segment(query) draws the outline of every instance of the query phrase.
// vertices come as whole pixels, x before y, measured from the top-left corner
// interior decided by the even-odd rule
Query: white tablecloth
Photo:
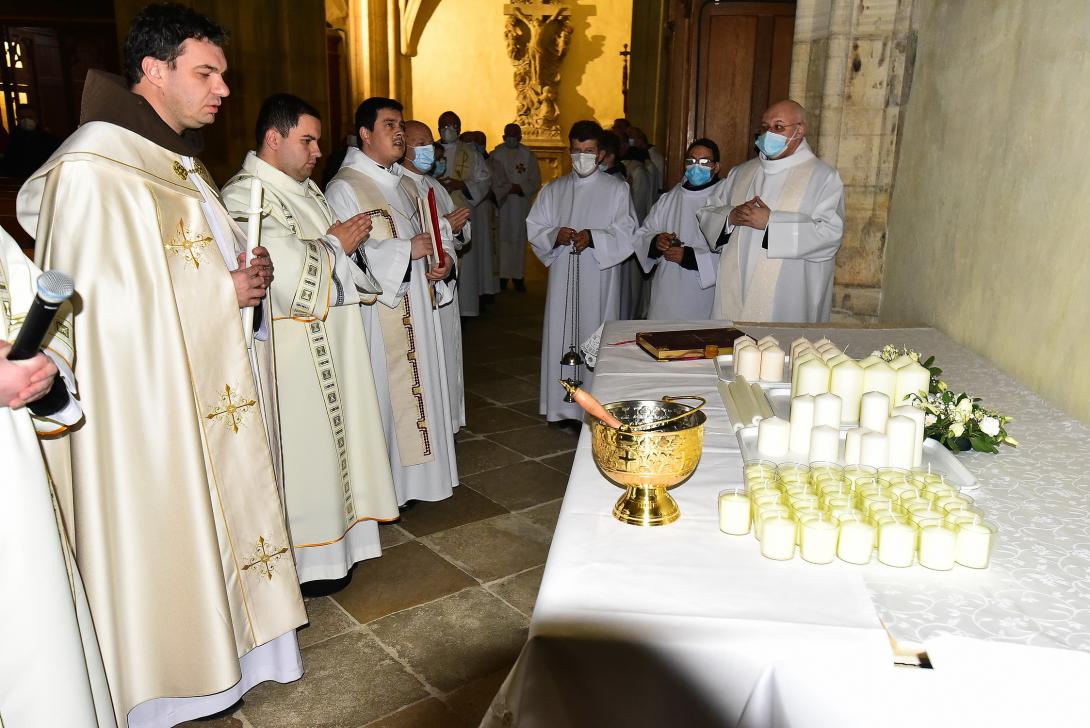
[[[730,537],[717,531],[716,493],[741,481],[741,458],[718,394],[712,362],[656,363],[633,344],[609,345],[634,338],[635,331],[714,326],[717,322],[609,322],[604,331],[593,391],[602,402],[698,393],[708,399],[704,455],[695,476],[673,491],[683,518],[666,527],[642,528],[620,524],[609,512],[620,491],[601,476],[592,461],[587,430],[581,437],[525,648],[482,725],[550,726],[737,725],[757,726],[892,725],[930,718],[989,714],[992,725],[1015,724],[1018,715],[1085,719],[1087,706],[1065,684],[1090,678],[1090,484],[1086,471],[1090,431],[983,361],[932,329],[801,329],[742,327],[757,337],[773,332],[785,345],[801,335],[827,337],[858,358],[888,342],[935,354],[951,388],[968,390],[1016,419],[1009,430],[1023,445],[995,456],[971,453],[958,456],[984,485],[973,495],[1001,529],[990,569],[933,572],[918,566],[898,570],[876,563],[863,567],[764,560],[754,537]],[[936,669],[894,667],[886,630],[897,640],[924,644]],[[1056,686],[1048,697],[1015,689],[1014,685]],[[876,712],[892,700],[908,707],[891,717]]]

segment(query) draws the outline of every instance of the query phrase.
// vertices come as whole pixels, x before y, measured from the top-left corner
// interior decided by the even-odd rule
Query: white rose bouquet
[[[933,356],[923,360],[919,353],[905,348],[888,345],[873,354],[891,362],[906,353],[930,371],[930,384],[927,396],[913,395],[913,405],[925,411],[925,436],[937,440],[953,452],[971,450],[996,454],[1000,445],[1017,446],[1017,441],[1008,435],[1005,427],[1013,418],[985,408],[980,405],[981,400],[966,393],[954,394],[940,378],[942,370],[935,366]]]

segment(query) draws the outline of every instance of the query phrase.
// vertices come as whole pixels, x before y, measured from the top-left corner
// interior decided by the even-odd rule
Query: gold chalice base
[[[680,509],[668,490],[681,484],[693,474],[700,460],[703,442],[704,413],[678,403],[653,400],[626,400],[603,405],[608,411],[626,425],[633,426],[662,420],[691,411],[690,415],[648,431],[627,431],[610,428],[591,417],[592,456],[605,479],[626,490],[613,508],[613,516],[624,523],[645,526],[654,526],[672,523],[680,517]]]

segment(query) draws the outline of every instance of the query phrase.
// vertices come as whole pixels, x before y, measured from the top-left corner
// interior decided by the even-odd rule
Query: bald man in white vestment
[[[240,171],[223,187],[223,200],[236,220],[245,225],[254,179],[263,187],[262,245],[269,251],[277,272],[269,296],[275,337],[276,383],[280,408],[286,508],[300,583],[339,579],[348,575],[356,562],[382,555],[377,522],[398,519],[398,510],[367,342],[360,320],[361,297],[380,292],[376,282],[351,263],[347,255],[356,253],[372,224],[365,214],[339,221],[310,176],[320,155],[321,121],[317,110],[298,97],[280,93],[265,100],[258,114],[256,152],[249,152]]]
[[[818,322],[830,319],[835,257],[842,241],[844,222],[843,184],[836,170],[815,156],[805,139],[806,129],[805,109],[792,100],[773,104],[763,115],[757,143],[759,156],[732,169],[699,214],[701,229],[710,248],[720,254],[713,314],[718,319],[746,321]]]

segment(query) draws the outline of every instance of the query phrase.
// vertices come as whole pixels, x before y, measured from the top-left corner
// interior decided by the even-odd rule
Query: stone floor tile
[[[495,443],[484,439],[465,441],[456,445],[456,453],[459,477],[467,477],[485,471],[512,464],[525,459],[523,455],[508,448],[499,446]],[[458,488],[454,491],[457,495]]]
[[[482,581],[492,581],[544,563],[548,552],[549,534],[527,519],[515,514],[506,514],[489,519],[468,524],[434,534],[421,539],[425,544],[472,576]]]
[[[479,439],[480,435],[473,432],[466,427],[462,427],[458,432],[454,433],[453,438],[455,443],[459,443],[468,440],[475,439]],[[472,417],[471,412],[467,410],[467,417]],[[484,409],[491,409],[495,407],[491,405]]]
[[[304,600],[309,621],[307,625],[297,631],[299,646],[303,648],[353,629],[360,627],[358,623],[350,617],[336,604],[328,597],[315,597]]]
[[[494,406],[475,410],[475,411],[467,413],[467,425],[477,434],[485,434],[527,427],[539,424],[539,420],[505,407]]]
[[[376,637],[395,651],[399,658],[430,684],[443,691],[449,692],[512,664],[521,649],[527,635],[528,619],[480,586],[416,608],[396,613],[374,622],[370,626]]]
[[[542,423],[546,421],[545,416],[539,413],[539,398],[534,398],[506,405],[511,409],[528,416],[534,417],[537,422]]]
[[[502,375],[497,375],[495,378],[471,383],[467,382],[465,386],[467,391],[471,391],[498,404],[508,404],[538,397],[539,385],[537,378],[533,379]]]
[[[391,524],[380,524],[379,529],[380,540],[383,550],[411,540],[415,537],[397,524],[389,523]]]
[[[304,678],[288,685],[271,682],[262,683],[247,694],[243,707],[244,716],[257,728],[355,728],[429,696],[426,688],[384,650],[370,634],[358,630],[322,642],[303,651]]]
[[[501,598],[509,604],[528,617],[532,615],[544,569],[543,565],[527,571],[486,585],[487,589]]]
[[[439,598],[475,584],[473,579],[418,542],[410,542],[385,550],[381,558],[364,561],[357,565],[350,584],[332,597],[353,617],[362,624],[395,612]]]
[[[367,724],[365,728],[470,728],[470,723],[462,716],[457,714],[443,702],[436,698],[431,697],[402,709],[397,712],[373,722]],[[478,725],[479,721],[471,725]]]
[[[454,691],[445,696],[444,700],[448,706],[474,726],[478,726],[510,671],[510,666],[506,666],[483,677],[477,679]]]
[[[536,458],[575,449],[579,436],[568,429],[548,425],[540,424],[533,427],[512,431],[489,434],[487,438],[529,457]]]
[[[555,530],[562,503],[562,499],[551,502],[522,511],[518,514],[533,522],[551,534]]]
[[[539,458],[539,461],[563,473],[570,475],[572,465],[574,460],[575,450],[571,450],[554,456]]]
[[[512,510],[519,510],[560,498],[564,495],[568,479],[566,475],[535,461],[529,460],[463,478],[462,483],[498,503]]]
[[[464,371],[464,382],[467,388],[473,385],[477,385],[510,375],[503,373],[498,370],[482,364],[482,365],[465,366]]]
[[[399,525],[406,531],[416,537],[425,535],[500,514],[509,510],[471,489],[459,487],[454,488],[452,496],[441,501],[431,502],[418,502],[410,509],[403,512]],[[489,447],[496,448],[490,443],[481,439],[479,442]]]
[[[535,377],[539,376],[540,370],[540,356],[526,356],[496,361],[488,366],[506,375],[524,377]]]
[[[484,398],[471,392],[466,391],[464,395],[465,404],[467,411],[477,408],[494,406],[491,402]]]

